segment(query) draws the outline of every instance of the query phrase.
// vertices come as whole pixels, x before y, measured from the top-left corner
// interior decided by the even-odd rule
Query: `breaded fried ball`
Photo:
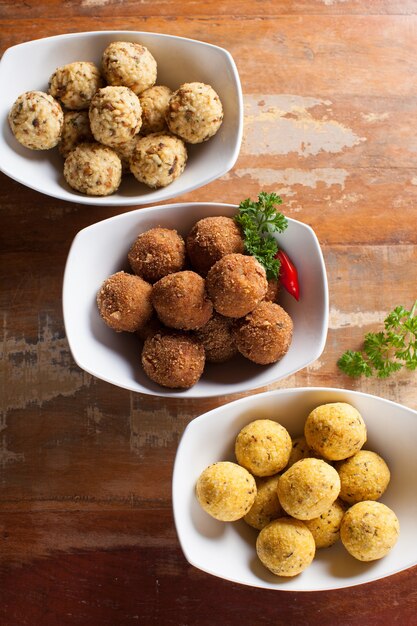
[[[257,492],[255,500],[250,510],[244,517],[244,521],[251,526],[259,530],[263,528],[273,520],[278,518],[284,514],[277,495],[277,485],[279,478],[278,474],[270,477],[261,478],[259,477],[255,478],[257,488]]]
[[[222,104],[218,95],[211,86],[200,82],[183,83],[175,93],[170,98],[168,110],[166,118],[168,126],[171,132],[179,136],[185,141],[193,144],[200,143],[209,139],[217,132],[221,125],[223,118],[223,111]]]
[[[232,253],[224,256],[211,267],[207,275],[206,282],[207,291],[215,309],[219,313],[227,317],[239,318],[244,316],[255,308],[264,297],[267,290],[267,282],[265,269],[254,257],[236,253]]]
[[[198,341],[186,334],[176,333],[157,332],[146,339],[143,347],[141,359],[144,371],[151,380],[162,386],[170,388],[180,388],[184,389],[192,387],[197,382],[203,373],[205,361],[204,349]]]
[[[214,312],[212,316],[205,325],[196,331],[196,336],[204,347],[206,355],[206,362],[219,363],[224,362],[230,359],[237,354],[237,350],[233,340],[231,330],[232,320]]]
[[[154,189],[167,186],[180,176],[184,170],[187,160],[187,151],[184,142],[179,138],[163,133],[152,133],[152,134],[139,138],[130,161],[130,165],[131,171],[136,179],[141,182]]]
[[[183,268],[185,260],[185,244],[183,239],[176,230],[160,227],[155,227],[140,234],[136,239],[130,249],[128,255],[128,259],[131,267],[135,274],[152,283],[156,282],[168,274],[179,272]]]
[[[161,85],[155,85],[142,92],[139,96],[142,109],[142,123],[141,134],[146,134],[165,131],[168,131],[165,117],[167,112],[172,91],[169,87]]]
[[[282,474],[278,483],[278,496],[283,509],[290,515],[301,520],[308,520],[318,517],[327,511],[338,497],[340,490],[340,480],[338,474],[334,468],[321,459],[305,458],[297,462]]]
[[[219,521],[235,521],[242,518],[250,509],[256,496],[256,487],[255,480],[249,472],[235,463],[226,461],[215,463],[207,467],[198,478],[196,486],[196,496],[202,508],[210,515]]]
[[[66,111],[64,114],[64,121],[60,140],[58,146],[58,150],[65,159],[71,151],[78,145],[82,143],[90,143],[94,142],[89,123],[88,111],[83,110],[81,111]]]
[[[124,86],[129,87],[137,96],[146,89],[153,86],[156,80],[157,72],[157,64],[155,59],[149,50],[144,46],[138,43],[117,41],[109,44],[103,53],[102,60],[102,67],[103,73],[109,85]]]
[[[69,110],[77,110],[88,109],[95,92],[103,86],[103,80],[99,70],[94,63],[85,61],[77,61],[57,68],[49,80],[49,93],[56,98]]]
[[[370,501],[364,501],[355,504],[347,510],[342,520],[340,531],[340,537],[344,546],[351,555],[361,561],[373,561],[386,556],[398,540],[400,529],[398,518],[390,508],[380,502]]]
[[[277,279],[268,279],[268,287],[267,292],[265,296],[265,300],[276,303],[279,293],[279,283]]]
[[[317,549],[329,547],[338,541],[340,537],[340,530],[341,522],[345,512],[345,507],[342,502],[338,498],[331,506],[328,511],[313,519],[303,521],[312,534],[314,538]]]
[[[152,286],[139,277],[121,271],[112,275],[104,281],[97,295],[97,303],[100,315],[106,324],[111,328],[116,331],[136,332],[141,327],[150,319],[152,312],[151,298]]]
[[[304,432],[308,445],[324,458],[330,460],[341,460],[350,457],[362,448],[367,438],[366,426],[362,417],[355,407],[343,402],[337,402],[319,406],[310,413],[306,420]]]
[[[204,279],[194,272],[187,270],[166,275],[153,285],[152,296],[152,302],[159,318],[166,326],[183,330],[191,330],[200,328],[206,324],[212,315],[213,307],[207,296]]]
[[[35,150],[46,150],[54,147],[58,144],[62,130],[64,117],[62,109],[60,105],[52,96],[40,91],[30,91],[20,95],[13,104],[8,116],[8,121],[12,132],[19,143],[28,148]]]
[[[341,487],[340,498],[350,504],[365,500],[378,500],[386,490],[390,480],[390,471],[386,463],[379,455],[374,452],[366,450],[361,450],[347,459],[336,463],[334,468],[338,471],[341,482]]]
[[[127,87],[121,86],[108,86],[98,90],[92,99],[89,109],[89,115],[91,130],[94,137],[98,142],[111,147],[116,147],[129,141],[139,132],[142,123],[141,118],[141,106],[138,98],[133,91]]]
[[[64,166],[64,177],[69,186],[77,191],[92,196],[106,196],[115,192],[118,188],[121,181],[122,169],[121,161],[117,155],[112,149],[97,143],[82,143],[77,146],[70,152],[65,161]]]
[[[152,336],[158,333],[168,333],[169,329],[163,325],[157,316],[155,311],[153,310],[151,316],[147,322],[142,326],[138,329],[137,334],[139,338],[143,341]]]
[[[257,305],[255,309],[242,318],[236,321],[233,326],[232,335],[239,352],[248,359],[258,364],[268,364],[277,362],[286,354],[292,341],[293,323],[291,318],[285,310],[277,304],[263,300]]]
[[[267,419],[260,419],[251,422],[240,430],[235,441],[235,454],[239,464],[247,469],[256,476],[270,476],[280,471],[287,465],[292,446],[291,438],[287,430],[280,423]]]
[[[260,531],[256,543],[256,550],[259,558],[265,567],[278,576],[292,577],[297,575],[306,569],[311,563],[315,555],[315,544],[313,536],[310,531],[301,520],[283,517],[273,521]]]
[[[236,253],[244,254],[244,241],[241,230],[238,225],[232,218],[221,216],[213,216],[201,219],[195,224],[187,236],[186,241],[187,252],[194,269],[199,273],[205,276],[214,263],[227,254]]]

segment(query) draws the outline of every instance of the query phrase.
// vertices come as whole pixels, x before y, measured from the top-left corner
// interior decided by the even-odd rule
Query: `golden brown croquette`
[[[200,328],[206,324],[212,315],[213,307],[206,293],[204,279],[193,271],[183,271],[167,275],[154,284],[152,292],[152,302],[159,318],[166,326],[183,330],[191,330]]]
[[[206,361],[216,363],[224,362],[232,358],[237,352],[232,336],[231,330],[232,320],[215,312],[205,325],[196,331],[196,335],[203,345],[206,353]]]
[[[186,246],[188,255],[195,271],[205,276],[214,263],[227,254],[244,252],[244,242],[241,230],[237,224],[232,218],[221,216],[214,216],[201,219],[194,225],[186,238]]]
[[[183,269],[185,257],[185,244],[183,239],[176,230],[161,227],[157,227],[146,231],[138,236],[131,247],[128,254],[128,259],[133,272],[151,283],[156,282],[166,275]]]
[[[153,310],[151,300],[152,286],[141,278],[121,271],[114,274],[105,280],[97,294],[97,303],[100,315],[106,324],[114,330],[119,332],[122,331],[135,332],[145,324],[150,318]]]
[[[151,380],[162,386],[170,388],[188,388],[197,383],[203,371],[205,363],[205,355],[203,346],[191,336],[181,333],[157,333],[145,339],[141,360],[144,371]]]

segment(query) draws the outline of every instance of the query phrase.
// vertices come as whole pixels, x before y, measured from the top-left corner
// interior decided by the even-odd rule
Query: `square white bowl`
[[[63,291],[63,308],[66,333],[74,359],[81,368],[99,378],[123,388],[150,395],[193,398],[216,396],[244,392],[270,384],[305,367],[318,358],[324,349],[328,325],[328,290],[326,272],[320,246],[314,231],[307,225],[289,218],[287,231],[276,237],[280,245],[290,256],[298,269],[301,293],[299,303],[282,289],[280,302],[291,316],[294,323],[293,341],[288,352],[278,363],[267,366],[257,365],[240,356],[222,364],[207,364],[203,375],[196,385],[186,390],[172,390],[159,386],[148,379],[141,367],[137,338],[128,333],[117,333],[107,327],[100,317],[96,306],[96,294],[104,280],[117,271],[125,268],[128,272],[127,254],[131,245],[139,234],[155,226],[177,229],[184,237],[196,221],[204,217],[218,215],[232,216],[238,211],[235,205],[211,203],[179,203],[135,210],[100,222],[81,230],[75,238],[69,253],[65,271]]]
[[[114,206],[142,205],[159,202],[188,192],[208,183],[225,174],[236,162],[241,145],[243,124],[243,101],[240,80],[234,60],[228,51],[217,46],[195,40],[157,33],[126,31],[102,31],[66,34],[32,41],[17,45],[6,50],[0,62],[0,82],[4,87],[0,95],[0,170],[18,182],[49,196],[82,204]],[[78,60],[92,61],[99,65],[102,53],[108,44],[117,40],[137,42],[147,46],[158,62],[157,84],[164,84],[175,90],[184,82],[198,81],[210,84],[220,96],[224,110],[224,120],[217,134],[208,141],[197,145],[187,144],[189,158],[183,174],[171,184],[161,189],[153,190],[130,176],[124,177],[118,191],[111,196],[99,197],[90,197],[72,190],[63,178],[63,160],[57,149],[35,152],[20,145],[11,133],[7,118],[11,105],[21,93],[31,90],[47,91],[48,80],[57,67]]]
[[[328,388],[300,388],[274,391],[247,397],[225,405],[196,418],[185,429],[177,451],[173,475],[173,510],[178,537],[185,556],[192,565],[210,574],[235,582],[261,588],[289,591],[315,591],[342,588],[370,582],[393,574],[417,564],[417,545],[415,538],[417,511],[417,458],[414,445],[417,440],[417,412],[382,398],[354,391]],[[257,532],[242,520],[232,523],[220,522],[208,515],[198,504],[195,494],[195,486],[200,473],[209,465],[217,461],[228,460],[236,462],[234,455],[234,441],[240,429],[254,419],[273,419],[285,426],[292,437],[302,435],[305,421],[311,409],[328,402],[346,402],[356,407],[362,415],[367,427],[368,439],[364,447],[380,454],[391,469],[391,481],[381,501],[394,510],[400,522],[400,536],[398,542],[387,556],[380,560],[367,563],[358,561],[348,554],[340,541],[332,547],[318,550],[312,564],[298,576],[289,578],[275,576],[264,567],[257,557],[255,547]]]

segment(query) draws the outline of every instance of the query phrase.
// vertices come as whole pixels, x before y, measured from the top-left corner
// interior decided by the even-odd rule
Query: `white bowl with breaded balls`
[[[52,197],[83,204],[114,206],[125,206],[149,204],[169,199],[205,185],[223,175],[232,168],[238,157],[242,138],[243,120],[243,100],[239,75],[234,60],[229,52],[221,47],[195,40],[159,33],[128,31],[102,31],[66,34],[27,42],[8,48],[0,61],[0,79],[2,84],[7,86],[0,95],[0,116],[2,127],[0,138],[0,170],[21,184]],[[164,187],[153,189],[137,180],[131,175],[124,176],[117,192],[107,196],[89,196],[70,188],[63,176],[63,159],[56,148],[48,150],[31,150],[20,144],[13,135],[8,122],[8,116],[13,104],[20,95],[31,90],[48,92],[48,81],[57,68],[78,61],[90,61],[100,66],[102,54],[108,45],[115,41],[140,43],[150,51],[157,63],[157,85],[166,85],[174,92],[182,83],[198,82],[211,85],[221,100],[224,115],[222,124],[216,134],[208,140],[194,145],[187,142],[188,159],[183,173],[171,183]]]
[[[300,388],[277,390],[246,397],[224,405],[194,419],[186,428],[178,447],[174,466],[172,491],[174,516],[178,537],[185,556],[192,565],[208,573],[236,583],[273,590],[288,591],[315,591],[345,588],[378,580],[417,565],[417,547],[415,539],[415,521],[417,517],[417,458],[415,452],[415,442],[417,438],[417,412],[394,402],[364,393],[334,388]],[[388,486],[378,502],[392,510],[398,519],[400,528],[398,540],[385,557],[367,562],[358,560],[349,554],[340,539],[330,547],[317,549],[312,563],[298,575],[291,577],[276,576],[264,566],[258,558],[255,547],[258,532],[242,519],[234,522],[222,522],[212,517],[201,507],[196,496],[196,486],[199,476],[208,466],[219,461],[237,462],[234,449],[235,440],[240,430],[252,421],[263,419],[274,420],[286,428],[292,438],[302,436],[307,416],[316,408],[327,403],[346,403],[358,410],[366,425],[367,439],[362,449],[372,450],[382,457],[388,465],[391,476]]]
[[[211,216],[233,217],[238,211],[238,206],[218,203],[178,203],[134,210],[97,223],[80,231],[73,241],[66,264],[63,291],[63,308],[66,333],[73,356],[79,366],[91,374],[110,383],[136,392],[159,396],[193,398],[214,397],[243,392],[269,385],[307,366],[319,357],[324,348],[328,325],[328,291],[326,271],[320,245],[314,232],[308,225],[288,218],[288,228],[277,236],[278,244],[285,250],[297,267],[300,286],[300,298],[298,302],[282,288],[279,302],[293,320],[292,342],[285,356],[272,365],[258,365],[239,355],[223,363],[207,363],[200,380],[188,389],[170,389],[152,382],[144,373],[141,363],[141,347],[135,333],[117,332],[108,327],[100,316],[96,300],[97,292],[108,277],[121,270],[131,272],[127,257],[130,248],[138,235],[157,226],[177,230],[184,238],[198,220]]]

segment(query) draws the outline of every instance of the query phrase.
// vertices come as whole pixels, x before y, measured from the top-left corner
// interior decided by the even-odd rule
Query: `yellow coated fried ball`
[[[256,478],[257,494],[254,502],[250,510],[244,517],[244,521],[251,526],[259,530],[263,528],[273,520],[283,515],[284,513],[278,499],[277,492],[277,486],[280,475],[269,476],[271,477]]]
[[[266,568],[275,574],[281,576],[291,577],[300,573],[310,565],[315,555],[315,542],[312,534],[303,522],[295,519],[284,517],[273,521],[260,531],[256,543],[256,550],[259,558]]]
[[[373,561],[386,556],[398,540],[400,528],[398,519],[393,511],[383,503],[372,501],[364,501],[355,504],[347,510],[342,520],[340,534],[343,545],[352,556],[361,561]]]
[[[256,497],[256,485],[254,477],[245,469],[235,463],[226,461],[212,464],[203,471],[199,477],[196,486],[196,494],[201,507],[210,515],[219,521],[234,521],[244,517],[251,507]]]
[[[327,460],[340,460],[348,458],[360,450],[366,441],[367,437],[366,425],[358,410],[349,404],[342,402],[336,402],[318,406],[308,415],[305,425],[304,433],[308,445]]]
[[[341,482],[341,487],[340,498],[351,505],[361,501],[368,500],[378,500],[385,491],[388,486],[390,479],[390,471],[386,463],[379,455],[374,452],[366,450],[361,450],[344,461],[340,461],[335,464],[335,468],[339,474]]]
[[[287,465],[292,445],[290,436],[287,430],[277,422],[267,419],[260,419],[252,422],[245,426],[239,433],[235,442],[235,454],[239,464],[247,469],[256,476],[270,476],[280,471]]]
[[[290,515],[301,520],[313,519],[326,512],[337,498],[340,490],[340,479],[335,469],[330,465],[321,459],[305,458],[297,462],[280,476],[277,492],[280,502],[284,510]]]
[[[327,511],[323,513],[318,517],[304,522],[313,535],[317,549],[329,547],[338,541],[340,537],[340,525],[345,512],[345,506],[340,500],[336,500]]]

